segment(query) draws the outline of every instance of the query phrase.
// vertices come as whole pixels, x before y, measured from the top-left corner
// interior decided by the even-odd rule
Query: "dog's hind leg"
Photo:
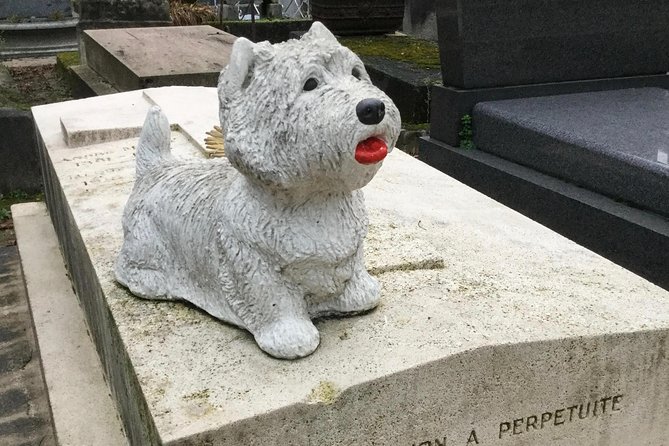
[[[145,233],[151,222],[140,225],[136,220],[126,236],[115,266],[115,275],[118,282],[129,289],[132,293],[142,298],[171,300],[175,298],[170,295],[167,278],[164,273],[164,268],[167,257],[167,251],[158,237],[150,237]]]

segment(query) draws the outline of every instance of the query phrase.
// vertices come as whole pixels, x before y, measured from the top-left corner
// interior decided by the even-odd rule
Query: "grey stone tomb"
[[[207,25],[185,26],[102,29],[84,31],[81,37],[86,53],[84,66],[92,71],[118,91],[125,91],[134,89],[172,85],[215,86],[221,70],[228,62],[235,36]]]
[[[202,140],[218,117],[216,89],[200,87],[164,87],[33,108],[44,162],[47,204],[105,372],[131,444],[295,445],[316,444],[470,445],[599,446],[615,439],[619,444],[661,446],[669,442],[669,359],[664,353],[669,337],[669,293],[396,149],[390,153],[373,181],[363,189],[370,221],[365,247],[366,267],[381,282],[381,306],[364,317],[316,321],[323,343],[313,355],[298,361],[278,361],[260,352],[251,336],[182,303],[139,300],[114,280],[113,266],[123,241],[121,216],[134,182],[136,136],[128,136],[128,129],[139,130],[150,107],[157,104],[170,119],[173,154],[180,159],[204,159]]]

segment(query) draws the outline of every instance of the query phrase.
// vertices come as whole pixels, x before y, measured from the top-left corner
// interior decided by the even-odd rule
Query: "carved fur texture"
[[[219,78],[220,117],[227,158],[185,161],[174,159],[170,153],[170,128],[167,120],[158,107],[150,109],[138,143],[136,181],[123,215],[124,243],[115,267],[116,280],[136,295],[148,299],[187,300],[217,318],[250,331],[261,349],[276,358],[297,358],[312,354],[321,340],[312,318],[360,313],[375,308],[379,299],[379,283],[366,272],[361,246],[367,230],[367,218],[361,188],[369,182],[381,166],[381,162],[362,164],[355,158],[357,144],[371,137],[380,138],[391,151],[400,132],[400,114],[388,96],[372,85],[360,59],[344,46],[321,24],[316,22],[301,39],[273,45],[266,42],[255,44],[241,37],[234,45],[230,62]],[[379,122],[364,125],[355,107],[366,99],[381,101],[386,113]]]

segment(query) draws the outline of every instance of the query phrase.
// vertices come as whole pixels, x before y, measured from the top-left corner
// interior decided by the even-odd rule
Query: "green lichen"
[[[309,399],[312,402],[317,403],[328,404],[332,404],[335,400],[339,392],[334,383],[329,381],[321,381],[318,386],[312,389]]]
[[[57,65],[62,68],[66,69],[72,66],[80,65],[80,56],[78,51],[73,51],[69,52],[62,52],[57,55]]]
[[[406,62],[421,68],[429,68],[440,69],[439,50],[437,44],[431,41],[423,40],[405,36],[366,36],[362,37],[347,37],[339,39],[341,44],[349,48],[361,57],[379,57]]]

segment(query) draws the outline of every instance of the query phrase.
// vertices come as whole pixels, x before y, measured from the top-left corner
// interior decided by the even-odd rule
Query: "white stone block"
[[[133,103],[144,100],[140,90],[107,97],[32,108],[47,162],[47,200],[76,287],[132,444],[195,445],[457,445],[669,445],[669,358],[666,353],[669,324],[669,293],[395,149],[376,177],[364,190],[370,215],[370,233],[365,245],[368,264],[382,285],[382,304],[370,314],[353,318],[317,322],[323,341],[316,353],[299,361],[279,361],[262,354],[248,333],[224,324],[191,307],[179,303],[146,301],[136,298],[114,282],[112,268],[122,240],[120,215],[133,183],[133,138],[68,148],[61,131],[60,120],[84,115],[94,100]],[[216,124],[217,108],[211,108],[209,118],[197,102],[172,102],[157,94],[152,97],[168,116],[202,115],[202,119]],[[179,156],[203,156],[175,121],[172,146]],[[188,87],[171,89],[175,95],[188,95]]]

